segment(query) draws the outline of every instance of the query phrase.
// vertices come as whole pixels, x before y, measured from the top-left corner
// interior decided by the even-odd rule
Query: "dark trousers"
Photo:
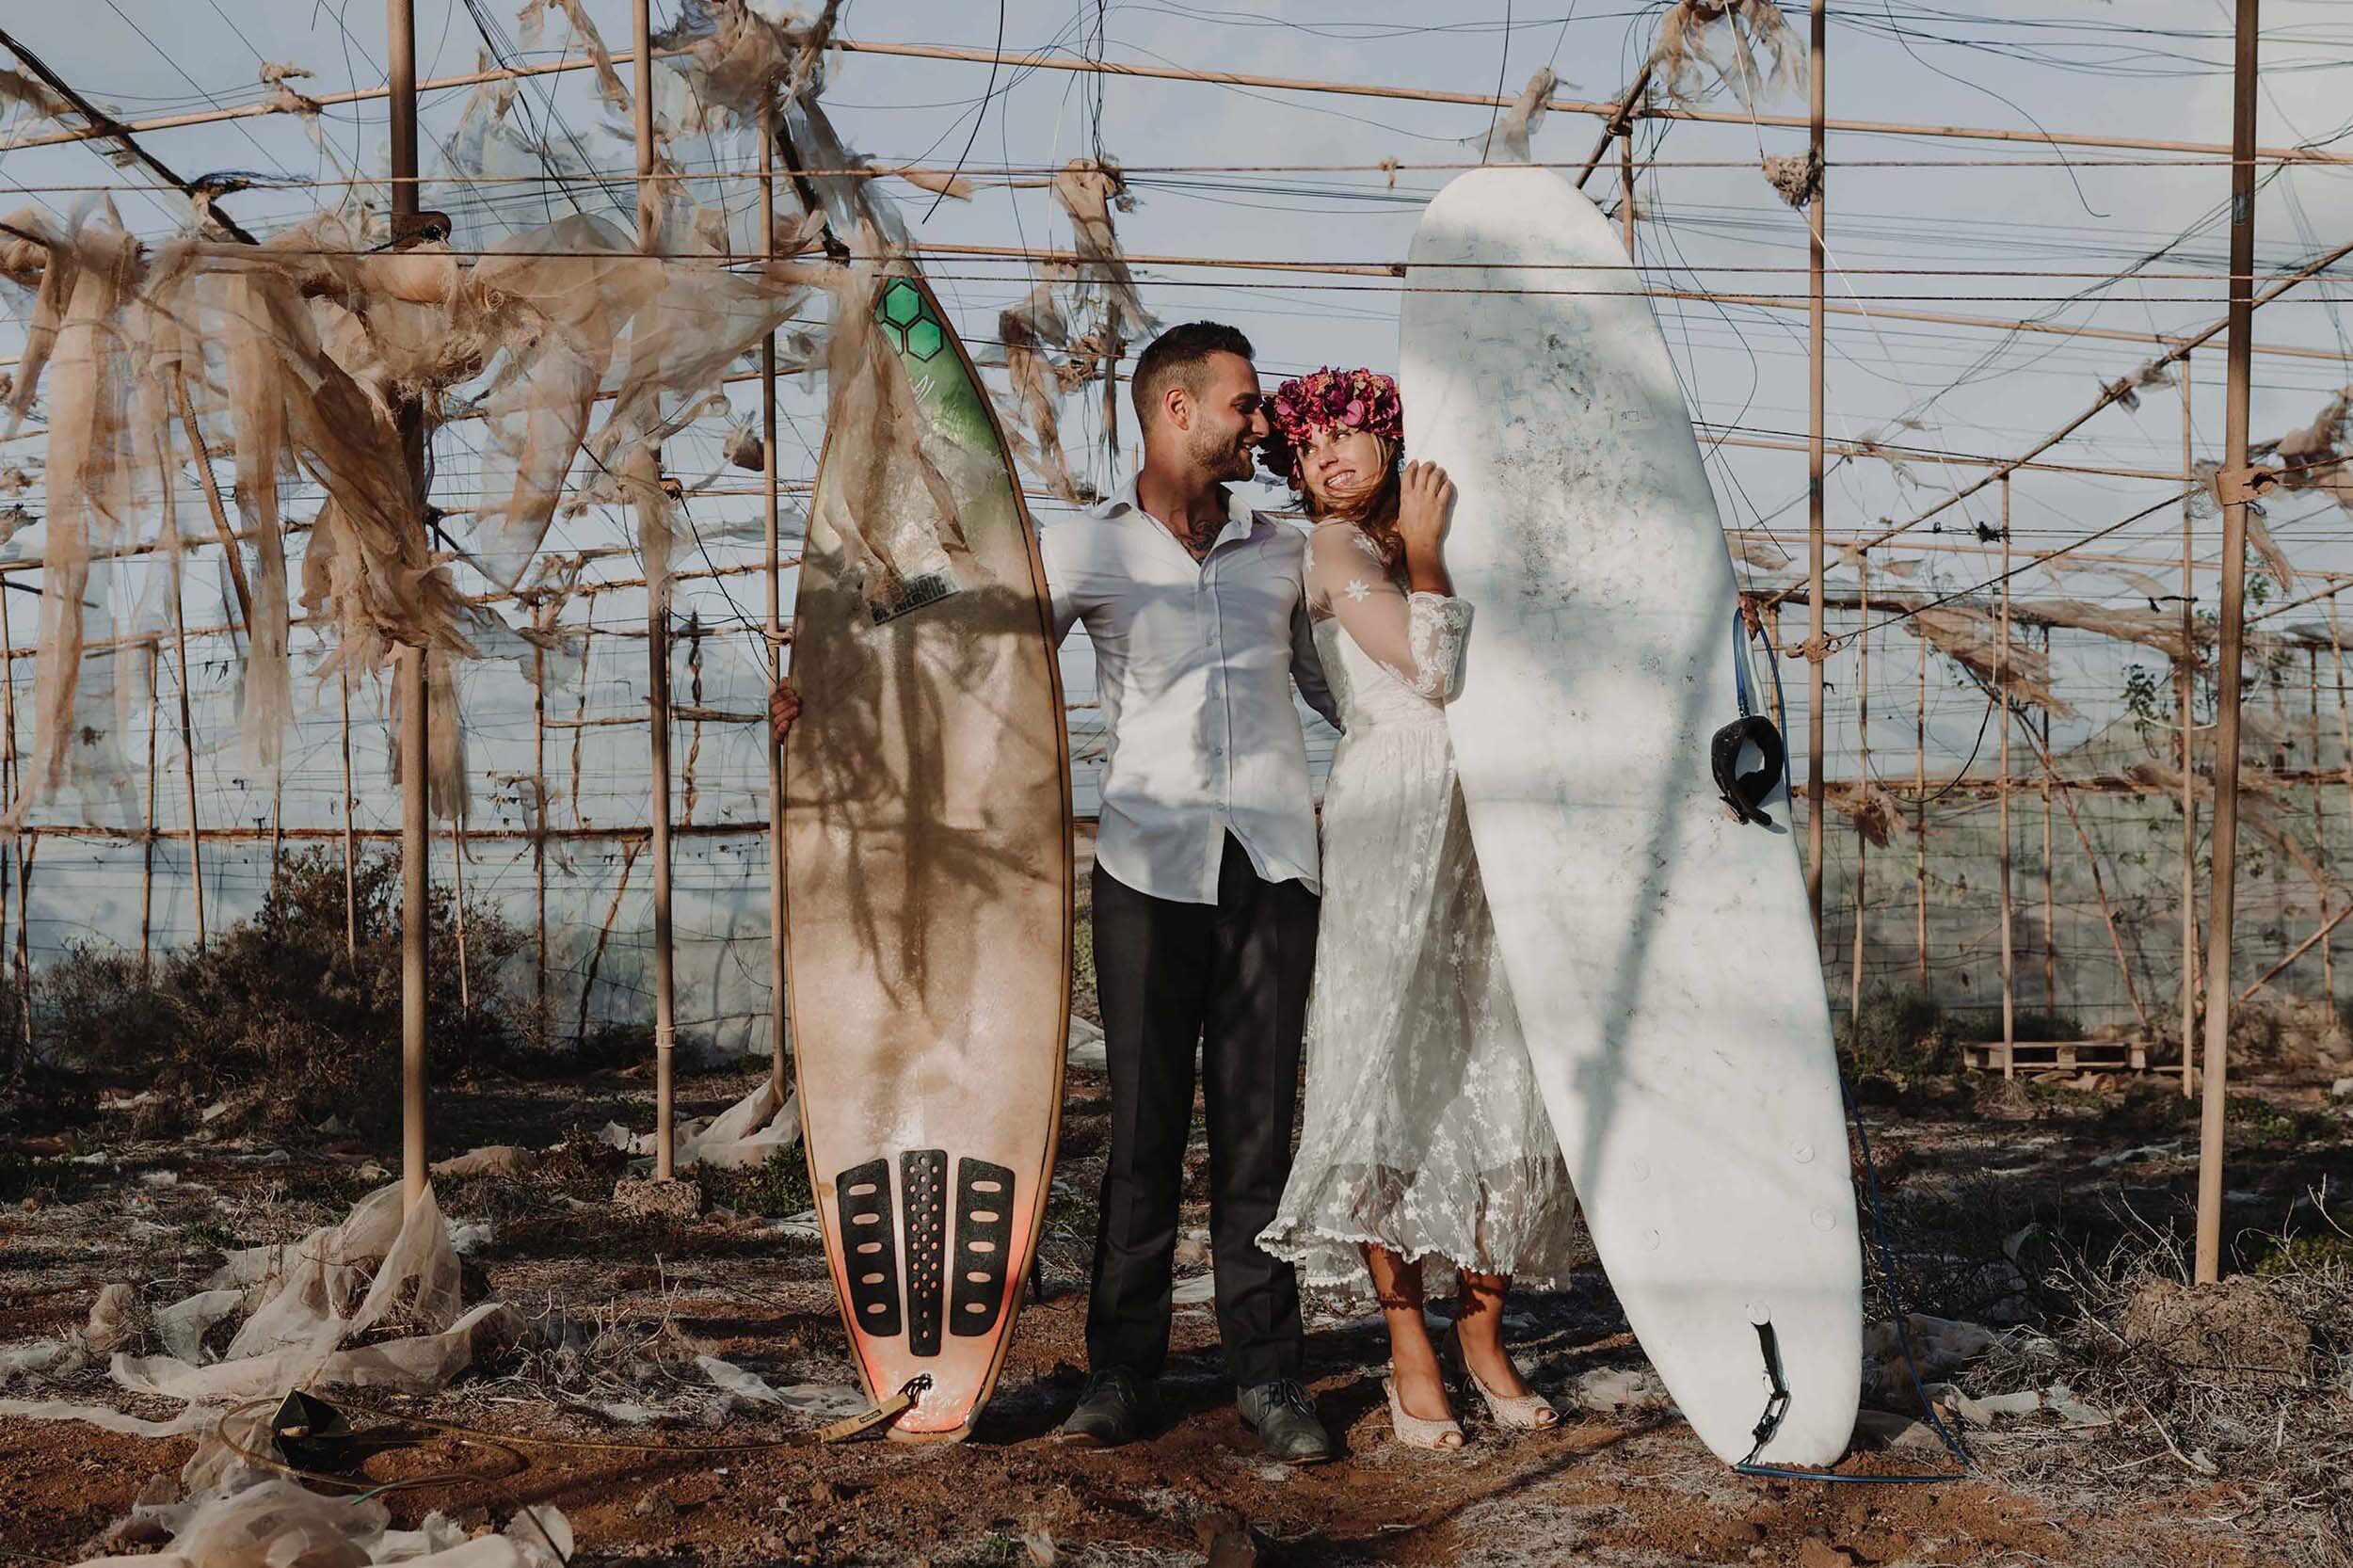
[[[1112,1090],[1112,1127],[1102,1191],[1086,1344],[1093,1369],[1125,1367],[1149,1378],[1163,1370],[1171,1331],[1173,1259],[1194,1085],[1194,1047],[1200,1043],[1208,1136],[1217,1317],[1229,1369],[1240,1387],[1302,1373],[1304,1336],[1294,1269],[1259,1250],[1255,1237],[1274,1216],[1289,1175],[1306,1000],[1312,969],[1320,901],[1297,879],[1272,884],[1256,875],[1245,849],[1229,834],[1225,840],[1216,905],[1172,902],[1131,889],[1096,865],[1092,881],[1095,955]]]

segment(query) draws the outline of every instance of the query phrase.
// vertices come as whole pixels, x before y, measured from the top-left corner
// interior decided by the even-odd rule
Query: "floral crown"
[[[1288,481],[1294,489],[1300,488],[1299,452],[1318,427],[1337,427],[1364,430],[1396,443],[1402,440],[1402,407],[1395,379],[1366,368],[1340,370],[1329,366],[1282,383],[1266,408],[1271,432],[1261,448],[1261,461],[1268,471]]]

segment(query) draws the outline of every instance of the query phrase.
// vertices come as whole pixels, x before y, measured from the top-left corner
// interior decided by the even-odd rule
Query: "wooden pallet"
[[[2147,1071],[2148,1044],[2138,1040],[2106,1041],[2018,1042],[2007,1048],[1999,1041],[1964,1044],[1964,1059],[1972,1068],[1995,1071]]]

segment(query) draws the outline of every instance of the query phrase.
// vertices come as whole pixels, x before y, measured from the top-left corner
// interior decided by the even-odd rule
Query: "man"
[[[1044,532],[1041,545],[1057,640],[1083,621],[1094,649],[1110,735],[1093,888],[1094,949],[1112,1094],[1112,1129],[1103,1183],[1087,1333],[1090,1377],[1061,1435],[1069,1444],[1110,1447],[1141,1436],[1151,1420],[1171,1332],[1173,1264],[1198,1044],[1209,1136],[1217,1318],[1241,1411],[1272,1457],[1298,1464],[1331,1458],[1334,1447],[1302,1384],[1304,1336],[1294,1270],[1259,1250],[1255,1238],[1274,1214],[1288,1176],[1305,1016],[1318,920],[1318,847],[1303,739],[1290,687],[1337,723],[1308,630],[1300,534],[1252,511],[1225,487],[1251,477],[1254,449],[1268,434],[1249,341],[1233,328],[1203,321],[1175,328],[1143,350],[1130,380],[1145,454],[1135,478],[1101,508]],[[785,685],[772,706],[780,731],[799,711],[799,698]]]

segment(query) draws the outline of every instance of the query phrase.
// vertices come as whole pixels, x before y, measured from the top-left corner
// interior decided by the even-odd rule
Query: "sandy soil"
[[[1471,1447],[1446,1458],[1388,1444],[1377,1324],[1342,1309],[1319,1311],[1310,1334],[1315,1394],[1348,1451],[1337,1464],[1298,1471],[1262,1462],[1233,1411],[1206,1304],[1180,1306],[1165,1431],[1114,1453],[1073,1453],[1046,1440],[1080,1382],[1084,1272],[1108,1105],[1099,1074],[1072,1071],[1058,1198],[1048,1214],[1046,1300],[1028,1309],[996,1398],[969,1443],[926,1448],[879,1441],[709,1455],[695,1446],[782,1438],[819,1422],[724,1416],[693,1356],[712,1352],[781,1384],[852,1381],[817,1246],[765,1221],[807,1202],[789,1169],[739,1179],[711,1195],[735,1208],[688,1224],[618,1220],[605,1203],[622,1159],[576,1137],[524,1177],[452,1182],[440,1193],[451,1219],[490,1227],[472,1255],[483,1288],[536,1320],[539,1350],[514,1352],[411,1410],[500,1432],[677,1446],[673,1454],[475,1447],[432,1435],[374,1452],[360,1469],[374,1482],[456,1468],[504,1477],[389,1495],[398,1521],[436,1509],[489,1528],[527,1502],[556,1502],[574,1522],[581,1563],[1279,1563],[2008,1565],[2233,1568],[2292,1560],[2233,1478],[2192,1475],[2132,1420],[2089,1434],[2033,1418],[1974,1433],[1975,1470],[1932,1484],[1833,1485],[1745,1479],[1713,1460],[1666,1405],[1574,1409],[1558,1432],[1511,1439],[1471,1420]],[[2178,1216],[2196,1144],[2177,1093],[2151,1087],[1899,1090],[1865,1085],[1886,1204],[1914,1304],[1961,1317],[2030,1319],[2048,1305],[2001,1248],[2021,1217]],[[287,1238],[339,1215],[377,1179],[364,1165],[386,1153],[353,1142],[134,1144],[97,1136],[19,1148],[0,1228],[0,1344],[60,1333],[81,1320],[100,1286],[128,1280],[156,1304],[189,1291],[229,1246]],[[185,1460],[192,1443],[118,1437],[79,1425],[0,1419],[0,1560],[52,1563],[92,1555],[141,1489]],[[2273,1087],[2252,1102],[2233,1168],[2233,1220],[2274,1226],[2313,1187],[2353,1176],[2344,1115],[2316,1089]],[[650,1092],[640,1080],[604,1074],[582,1082],[501,1082],[439,1098],[436,1144],[553,1144],[613,1120],[647,1125]],[[1516,1340],[1536,1386],[1567,1405],[1590,1373],[1642,1367],[1599,1270],[1586,1266],[1569,1290],[1520,1301]],[[1923,1430],[1886,1416],[1848,1474],[1943,1474],[1953,1464]],[[14,1380],[0,1394],[99,1399],[152,1416],[169,1407],[121,1398],[96,1366],[53,1384]],[[751,1083],[748,1073],[685,1080],[681,1112],[715,1112]],[[621,1399],[664,1413],[648,1425],[621,1426],[596,1410]],[[23,1162],[68,1147],[105,1151],[103,1166]],[[1193,1252],[1179,1282],[1205,1272]]]

